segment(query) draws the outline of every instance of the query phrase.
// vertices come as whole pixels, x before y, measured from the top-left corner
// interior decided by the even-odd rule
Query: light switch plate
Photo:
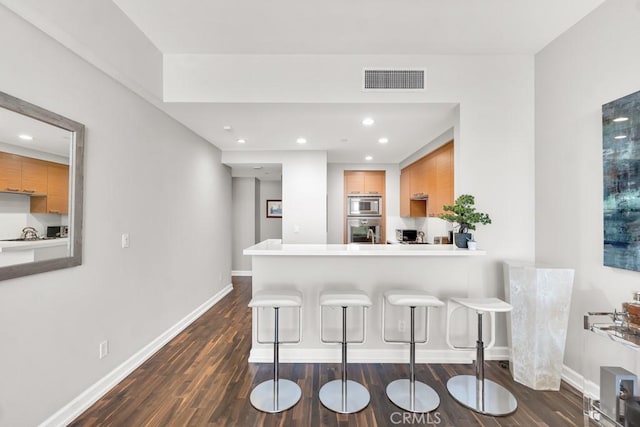
[[[129,248],[130,242],[130,238],[128,233],[123,233],[121,237],[121,244],[122,248]]]

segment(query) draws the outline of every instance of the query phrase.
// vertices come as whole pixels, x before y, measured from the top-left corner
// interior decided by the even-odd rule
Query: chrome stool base
[[[343,384],[342,380],[333,380],[322,386],[319,393],[319,397],[322,404],[327,408],[335,412],[340,413],[347,414],[359,412],[369,404],[370,398],[370,394],[364,386],[354,381],[350,380],[346,380],[346,398],[343,402],[342,389]]]
[[[472,410],[481,414],[495,416],[504,416],[513,413],[517,408],[517,402],[514,396],[506,389],[500,385],[488,379],[484,379],[484,399],[478,399],[477,390],[478,381],[475,376],[467,375],[459,375],[450,379],[447,383],[447,388],[450,395],[458,402],[462,405]]]
[[[425,413],[433,411],[439,406],[440,402],[439,396],[435,390],[429,386],[419,381],[415,381],[415,393],[412,405],[410,393],[410,379],[400,379],[392,382],[386,387],[386,393],[389,399],[397,406],[405,411],[417,413]]]
[[[274,380],[268,380],[261,383],[252,390],[250,397],[251,404],[258,410],[269,413],[278,413],[286,410],[294,406],[301,399],[301,390],[299,386],[292,381],[285,379],[278,379],[278,397],[276,402],[274,398]]]

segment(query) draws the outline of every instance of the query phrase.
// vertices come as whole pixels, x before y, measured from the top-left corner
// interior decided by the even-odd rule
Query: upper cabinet
[[[454,170],[453,159],[453,140],[438,149],[401,170],[400,183],[400,216],[405,217],[413,217],[436,216],[443,213],[442,206],[453,203]],[[419,200],[424,198],[428,200]]]
[[[22,192],[34,195],[47,195],[47,183],[48,179],[47,174],[47,162],[35,159],[23,158],[22,163]]]
[[[67,165],[21,156],[0,151],[0,192],[9,192],[32,196],[30,201],[31,213],[49,213],[64,214],[68,213],[69,191],[68,187],[69,169]]]
[[[345,187],[346,194],[377,194],[381,195],[384,194],[385,186],[385,171],[344,171]]]
[[[400,217],[425,217],[427,213],[425,200],[417,200],[413,199],[414,195],[424,194],[427,190],[420,187],[418,184],[424,181],[424,170],[420,169],[416,163],[402,169],[400,177]]]
[[[52,165],[54,164],[48,166],[48,180],[47,203],[47,213],[54,213],[67,214],[69,207],[69,168],[65,165]]]
[[[69,170],[67,166],[60,164],[50,163],[47,166],[47,191],[45,197],[31,197],[31,213],[67,214],[69,207]]]
[[[2,152],[0,155],[0,191],[7,192],[16,192],[33,195],[45,195],[47,191],[47,162],[39,160]]]
[[[0,152],[0,191],[7,192],[18,192],[22,190],[22,166],[21,157],[16,155]]]

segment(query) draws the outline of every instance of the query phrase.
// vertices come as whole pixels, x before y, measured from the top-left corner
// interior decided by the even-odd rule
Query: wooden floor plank
[[[253,386],[272,376],[272,366],[268,364],[248,364],[247,359],[251,344],[251,312],[247,305],[251,295],[251,278],[234,276],[234,290],[70,424],[75,427],[110,426],[364,426],[408,425],[398,422],[404,414],[389,401],[385,393],[386,384],[394,379],[406,376],[407,366],[402,364],[349,364],[349,376],[361,382],[371,391],[371,404],[356,415],[335,414],[323,407],[318,398],[318,391],[325,382],[340,377],[340,364],[281,364],[281,376],[297,383],[302,389],[302,400],[291,409],[281,414],[265,414],[254,409],[249,402],[249,395]],[[431,364],[416,365],[416,378],[433,386],[442,399],[439,408],[427,418],[412,418],[413,425],[469,427],[544,426],[553,427],[582,426],[582,399],[578,392],[563,382],[560,392],[534,391],[514,382],[506,369],[496,362],[487,362],[486,376],[513,392],[518,400],[518,411],[507,417],[482,416],[466,409],[453,400],[446,391],[446,380],[457,374],[473,374],[473,365]]]

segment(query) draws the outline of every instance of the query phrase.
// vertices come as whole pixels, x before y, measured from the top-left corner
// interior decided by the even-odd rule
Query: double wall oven
[[[347,232],[347,243],[381,243],[382,233],[382,197],[378,195],[349,195],[347,198],[346,226]]]

